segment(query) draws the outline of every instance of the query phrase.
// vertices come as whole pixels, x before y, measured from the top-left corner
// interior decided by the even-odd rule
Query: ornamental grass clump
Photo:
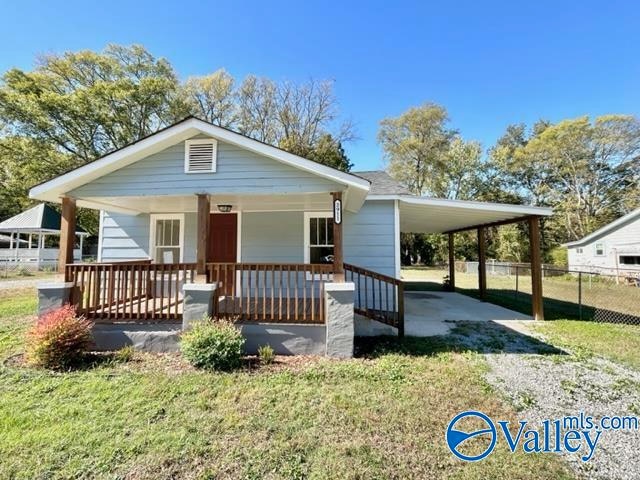
[[[259,347],[257,353],[258,353],[258,357],[260,361],[263,365],[269,365],[273,363],[275,359],[275,352],[273,348],[269,345],[264,345]]]
[[[183,355],[193,366],[209,370],[220,370],[227,371],[235,369],[241,366],[243,357],[245,340],[240,332],[232,323],[227,321],[207,319],[194,325],[192,329],[182,334],[181,341],[181,351]]]
[[[93,324],[82,317],[77,317],[74,306],[66,305],[60,308],[51,311],[42,316],[32,328],[28,330],[26,337],[25,359],[29,365],[55,370],[68,369],[81,363],[94,344],[91,329]]]

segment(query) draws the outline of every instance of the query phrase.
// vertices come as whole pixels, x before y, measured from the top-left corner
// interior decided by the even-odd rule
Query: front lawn
[[[557,320],[537,323],[535,329],[547,337],[556,345],[568,348],[579,354],[595,354],[632,367],[640,368],[640,326],[568,320]]]
[[[559,456],[510,454],[502,443],[491,456],[479,463],[465,463],[455,459],[444,444],[446,423],[458,412],[472,408],[496,418],[516,420],[516,413],[482,380],[486,365],[481,355],[453,348],[441,339],[389,341],[384,350],[374,348],[365,357],[348,361],[294,358],[266,368],[221,374],[195,371],[175,355],[136,354],[131,362],[108,361],[94,367],[68,373],[54,373],[25,368],[16,363],[24,330],[34,318],[26,314],[36,307],[32,292],[0,297],[0,459],[0,478],[152,478],[384,478],[541,479],[572,478]]]

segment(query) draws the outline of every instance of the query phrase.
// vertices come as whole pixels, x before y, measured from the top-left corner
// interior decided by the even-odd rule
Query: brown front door
[[[235,263],[237,260],[237,213],[211,214],[210,219],[210,226],[208,252],[208,260],[211,262],[224,263]],[[217,281],[223,282],[222,291],[222,295],[231,295],[233,292],[233,284],[235,280],[235,276],[232,269],[228,268],[226,274]]]

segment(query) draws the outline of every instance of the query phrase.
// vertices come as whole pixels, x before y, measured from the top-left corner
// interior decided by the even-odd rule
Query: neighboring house
[[[626,271],[640,271],[640,207],[626,215],[601,228],[579,240],[565,244],[568,249],[568,265],[570,270],[611,274],[622,274]]]
[[[551,214],[550,210],[525,206],[456,201],[413,196],[383,171],[345,173],[192,117],[187,119],[30,190],[31,198],[62,203],[63,216],[73,222],[76,206],[100,210],[98,264],[66,266],[66,278],[81,289],[80,309],[86,316],[104,321],[182,319],[184,292],[194,280],[217,286],[216,314],[238,317],[242,322],[324,325],[330,313],[325,310],[324,294],[345,279],[355,284],[355,312],[393,328],[402,328],[402,283],[400,279],[400,232],[441,232]],[[62,249],[61,269],[71,260]]]
[[[18,263],[22,266],[34,269],[39,269],[45,267],[52,268],[56,267],[59,254],[58,248],[47,246],[47,237],[56,237],[60,235],[61,221],[60,213],[47,204],[39,204],[12,217],[0,222],[0,242],[6,248],[0,248],[0,262]],[[74,248],[73,256],[76,261],[82,258],[83,239],[90,234],[78,226],[75,234],[78,239],[78,248]]]

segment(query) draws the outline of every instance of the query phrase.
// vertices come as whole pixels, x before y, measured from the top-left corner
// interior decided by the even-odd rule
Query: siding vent
[[[217,143],[215,140],[205,139],[203,140],[187,140],[185,143],[185,172],[189,173],[216,172]]]

